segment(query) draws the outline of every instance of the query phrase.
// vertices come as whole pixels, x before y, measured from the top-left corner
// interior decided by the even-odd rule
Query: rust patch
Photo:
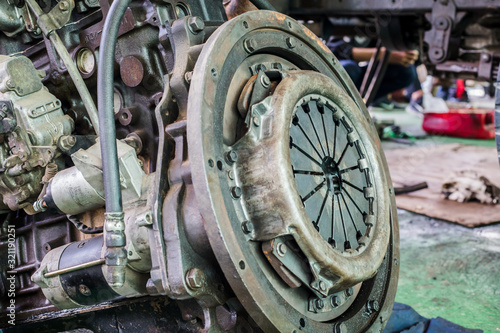
[[[144,67],[141,61],[137,58],[133,56],[128,56],[124,58],[120,64],[120,74],[123,81],[127,86],[132,87],[137,87],[142,81],[144,77]]]

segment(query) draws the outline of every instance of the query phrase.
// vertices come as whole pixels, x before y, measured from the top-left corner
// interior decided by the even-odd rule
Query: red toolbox
[[[495,137],[494,116],[494,110],[480,109],[451,109],[446,113],[436,113],[428,112],[424,113],[423,128],[428,134],[477,139],[492,139]]]

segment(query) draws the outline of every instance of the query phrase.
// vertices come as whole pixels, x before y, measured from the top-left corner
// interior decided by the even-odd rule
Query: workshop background
[[[410,306],[423,317],[430,318],[440,317],[462,326],[486,332],[500,332],[500,208],[498,204],[500,180],[500,170],[495,140],[494,114],[495,104],[494,94],[497,68],[485,74],[479,73],[480,61],[473,63],[470,59],[434,66],[435,75],[433,79],[422,64],[423,73],[419,73],[422,83],[428,80],[427,110],[414,110],[406,104],[412,100],[398,98],[406,89],[394,93],[394,102],[373,103],[369,109],[378,128],[395,187],[415,187],[407,194],[396,195],[401,241],[401,262],[396,301]],[[329,35],[338,34],[355,29],[359,40],[368,32],[381,31],[373,28],[360,28],[360,20],[368,23],[370,14],[388,22],[417,2],[406,1],[389,4],[383,1],[374,1],[367,5],[361,4],[318,1],[277,1],[273,4],[281,10],[303,19],[304,23],[327,41]],[[453,201],[446,199],[442,185],[451,182],[460,188]],[[390,34],[397,35],[404,26],[388,24],[384,36],[373,34],[374,39],[383,38]],[[490,181],[489,199],[483,200],[471,192],[484,190]],[[462,330],[445,325],[434,329],[437,333]],[[458,89],[462,88],[467,98],[456,98],[457,78],[469,78],[469,80],[458,80]],[[439,86],[436,77],[451,78],[444,88]],[[325,15],[332,15],[326,23],[319,18],[321,9],[328,11]],[[430,327],[414,326],[415,332],[424,332]],[[490,49],[482,58],[494,57],[495,51]],[[427,6],[426,2],[421,2],[414,8]],[[473,183],[483,177],[488,179],[484,182]],[[414,191],[425,183],[428,188]],[[448,7],[442,12],[452,15]],[[404,314],[412,317],[411,311]],[[347,17],[353,19],[349,24]],[[456,181],[465,183],[456,185]]]

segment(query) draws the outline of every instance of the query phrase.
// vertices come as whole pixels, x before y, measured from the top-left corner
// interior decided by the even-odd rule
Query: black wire
[[[275,7],[270,4],[267,0],[250,0],[251,3],[259,9],[263,10],[267,10],[276,11]]]
[[[89,227],[82,222],[80,220],[77,216],[71,215],[67,215],[67,219],[72,223],[74,224],[77,229],[81,232],[85,234],[99,234],[103,232],[103,227]]]

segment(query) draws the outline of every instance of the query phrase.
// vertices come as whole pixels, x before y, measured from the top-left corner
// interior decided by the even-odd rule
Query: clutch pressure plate
[[[388,318],[394,301],[397,280],[398,234],[394,202],[386,163],[368,113],[354,86],[341,66],[327,48],[312,33],[292,19],[273,12],[257,11],[242,15],[222,26],[208,41],[197,63],[191,83],[188,111],[188,145],[197,200],[205,222],[211,245],[229,283],[242,304],[258,325],[266,332],[357,332],[380,329]]]

